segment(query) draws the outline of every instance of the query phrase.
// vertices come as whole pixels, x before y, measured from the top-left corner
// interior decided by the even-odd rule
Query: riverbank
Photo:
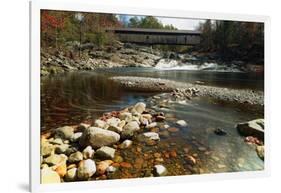
[[[240,61],[235,61],[225,62],[212,53],[201,53],[197,52],[181,53],[170,51],[165,51],[154,48],[150,46],[137,45],[128,43],[123,44],[123,43],[117,41],[112,46],[104,47],[97,47],[93,44],[89,43],[81,45],[81,49],[77,45],[71,42],[66,48],[56,50],[52,49],[41,49],[41,76],[43,76],[73,71],[90,71],[101,68],[132,67],[140,67],[153,68],[167,70],[171,69],[219,71],[228,72],[257,72],[262,73],[264,68],[260,65],[255,65]]]
[[[133,91],[152,92],[172,92],[177,89],[186,89],[193,88],[199,92],[195,92],[197,96],[204,96],[213,98],[221,101],[232,102],[241,104],[256,105],[260,107],[264,106],[264,91],[256,91],[248,89],[235,89],[218,87],[201,85],[203,83],[198,81],[198,84],[184,83],[170,80],[155,78],[138,77],[122,76],[112,77],[111,80],[116,83],[123,88],[129,90]]]

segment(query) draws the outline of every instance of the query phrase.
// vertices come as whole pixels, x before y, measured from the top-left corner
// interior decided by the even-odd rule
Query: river
[[[207,85],[242,89],[246,88],[256,90],[263,90],[263,77],[255,74],[232,72],[199,71],[181,70],[163,70],[148,68],[117,68],[115,69],[100,69],[96,71],[86,72],[74,72],[41,78],[41,130],[47,130],[66,125],[78,124],[82,121],[96,119],[106,112],[118,110],[141,101],[147,102],[147,99],[158,93],[152,93],[130,92],[123,90],[107,78],[114,76],[138,76],[164,78],[184,82],[192,82],[199,81],[203,82]],[[175,126],[174,119],[182,119],[188,121],[188,127],[182,128],[177,132],[171,132],[168,136],[162,137],[160,143],[156,146],[150,147],[144,147],[139,144],[135,144],[142,147],[144,151],[153,153],[166,150],[178,152],[178,155],[169,162],[166,163],[167,169],[171,171],[170,175],[179,175],[193,173],[227,172],[257,170],[262,170],[264,166],[263,161],[259,159],[253,147],[245,143],[243,138],[237,132],[235,125],[237,123],[263,117],[263,112],[251,113],[234,106],[229,106],[215,102],[206,98],[196,98],[187,104],[171,103],[168,108],[160,109],[153,107],[158,111],[162,111],[169,116],[166,123],[171,126]],[[187,149],[199,160],[195,172],[185,164],[183,154]],[[131,150],[127,150],[120,153],[129,162],[135,162],[134,158],[139,155]],[[145,171],[136,169],[129,174],[134,177],[146,176]],[[227,132],[227,136],[218,136],[213,133],[215,128],[222,128]],[[112,178],[120,178],[123,174],[117,172]],[[153,163],[148,162],[146,167]]]

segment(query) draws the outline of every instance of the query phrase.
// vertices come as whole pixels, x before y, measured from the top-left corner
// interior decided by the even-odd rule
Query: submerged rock
[[[133,141],[126,139],[128,140],[125,140],[121,143],[119,147],[121,148],[119,149],[124,149],[128,148],[132,145]]]
[[[44,163],[46,163],[51,166],[56,166],[66,162],[67,158],[68,157],[63,154],[53,154],[48,157],[44,159]]]
[[[176,123],[177,125],[185,127],[183,126],[187,126],[187,125],[186,121],[182,120],[178,120]]]
[[[100,148],[96,151],[95,156],[101,159],[112,159],[114,158],[115,150],[114,148],[108,147],[106,146],[104,146]]]
[[[85,146],[91,145],[93,148],[98,148],[100,147],[114,144],[118,142],[120,138],[120,136],[118,133],[95,127],[90,127],[86,129],[83,134],[79,141],[80,145]]]
[[[96,166],[95,161],[94,161],[90,159],[86,159],[88,160],[84,160],[80,161],[77,172],[77,175],[78,179],[82,180],[86,180],[88,179],[95,174],[96,170]]]
[[[44,157],[48,156],[54,153],[55,147],[54,145],[47,143],[49,142],[43,142],[45,143],[41,144],[41,155]]]
[[[144,137],[150,139],[148,140],[152,140],[159,141],[160,139],[159,134],[154,132],[147,132],[142,134]]]
[[[109,166],[114,162],[111,160],[106,160],[99,162],[97,165],[97,173],[100,175],[104,174]]]
[[[121,120],[125,120],[123,121],[128,122],[132,121],[132,114],[128,112],[123,112],[119,114],[119,119]]]
[[[106,122],[102,120],[96,119],[98,120],[95,120],[94,126],[100,128],[105,128],[106,124]]]
[[[247,122],[237,124],[237,126],[236,126],[239,133],[244,136],[253,136],[263,140],[264,138],[264,119],[258,119],[254,120]]]
[[[214,132],[216,135],[223,136],[227,134],[225,130],[218,128],[214,130]]]
[[[155,176],[163,176],[167,175],[168,171],[163,165],[155,165],[154,168],[153,172]]]

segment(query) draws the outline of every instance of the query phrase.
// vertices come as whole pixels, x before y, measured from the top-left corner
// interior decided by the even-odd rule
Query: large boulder
[[[78,179],[82,180],[86,180],[88,179],[95,174],[96,170],[96,165],[94,161],[90,159],[86,159],[88,160],[82,160],[79,164],[77,172],[77,175]]]
[[[43,168],[41,171],[41,184],[59,183],[61,182],[59,174],[51,169],[52,168]]]
[[[103,129],[96,127],[89,127],[84,131],[82,136],[79,141],[80,145],[85,146],[91,145],[93,148],[99,148],[99,147],[111,145],[116,143],[120,140],[120,136],[118,133],[111,131]]]
[[[237,127],[238,132],[243,136],[253,136],[263,140],[264,138],[264,119],[255,119],[257,120],[248,121],[250,122],[245,122],[237,124],[236,129]]]

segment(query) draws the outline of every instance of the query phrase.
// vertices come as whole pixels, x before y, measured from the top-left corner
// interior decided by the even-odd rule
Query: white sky
[[[199,25],[200,22],[204,22],[206,20],[198,19],[187,19],[177,18],[159,17],[155,17],[165,25],[169,25],[171,24],[178,29],[183,30],[196,30]],[[131,17],[135,17],[136,16],[129,15],[117,15],[117,16],[121,21],[124,20],[128,22]],[[144,17],[142,16],[137,16],[139,18]]]
[[[172,24],[172,25],[178,29],[185,30],[196,30],[199,25],[200,22],[204,22],[206,20],[192,19],[185,19],[173,18],[157,17],[157,19],[161,21],[163,24],[168,25]]]

